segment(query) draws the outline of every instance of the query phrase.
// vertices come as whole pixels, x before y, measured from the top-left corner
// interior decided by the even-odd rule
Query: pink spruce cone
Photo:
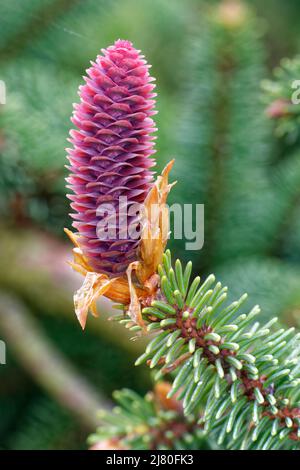
[[[151,117],[154,113],[154,85],[148,71],[149,67],[140,52],[128,41],[118,40],[115,44],[102,51],[103,55],[99,55],[96,60],[87,71],[86,84],[79,88],[80,104],[75,104],[72,121],[79,130],[70,130],[70,141],[74,148],[67,149],[71,175],[67,178],[68,186],[74,194],[67,196],[72,201],[71,206],[75,213],[70,215],[75,220],[72,224],[80,236],[80,245],[93,270],[115,276],[124,274],[129,263],[137,259],[137,252],[140,240],[130,238],[127,233],[121,236],[117,227],[115,239],[104,240],[97,237],[97,225],[103,216],[96,211],[101,203],[112,204],[118,215],[119,200],[120,196],[127,196],[128,206],[135,203],[143,203],[153,183],[153,173],[150,169],[154,164],[153,158],[149,158],[154,152],[154,137],[150,134],[155,131],[154,122]]]

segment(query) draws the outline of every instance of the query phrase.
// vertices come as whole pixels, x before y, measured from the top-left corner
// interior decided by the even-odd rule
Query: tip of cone
[[[114,46],[125,48],[132,48],[133,46],[132,42],[131,42],[128,40],[119,39],[117,40],[116,40],[114,44],[116,45]]]

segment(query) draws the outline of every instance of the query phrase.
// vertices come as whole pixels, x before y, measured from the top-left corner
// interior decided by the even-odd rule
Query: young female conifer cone
[[[129,306],[129,312],[135,321],[141,324],[140,301],[153,293],[158,278],[155,273],[167,241],[168,232],[166,198],[171,186],[167,183],[172,161],[154,183],[152,168],[154,164],[151,155],[155,152],[153,133],[156,129],[153,121],[155,98],[153,79],[149,74],[149,66],[138,50],[128,41],[120,40],[103,51],[87,71],[86,84],[79,87],[80,104],[74,104],[73,123],[78,129],[69,131],[72,148],[67,149],[70,174],[67,179],[68,187],[73,193],[67,196],[71,201],[73,225],[77,232],[66,231],[75,245],[73,267],[85,276],[84,284],[74,297],[76,315],[84,328],[89,307],[96,314],[95,301],[101,294]],[[109,222],[110,234],[104,237],[103,226]],[[141,209],[139,213],[129,210],[139,203]],[[128,229],[134,225],[138,228],[133,236]],[[151,207],[160,208],[153,211],[151,216]]]

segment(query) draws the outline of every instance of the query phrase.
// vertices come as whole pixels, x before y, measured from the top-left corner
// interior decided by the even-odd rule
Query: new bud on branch
[[[133,297],[137,306],[139,297],[148,295],[150,287],[144,284],[155,273],[167,240],[166,229],[162,227],[162,213],[166,219],[164,204],[170,187],[167,181],[171,163],[165,170],[155,183],[151,169],[155,165],[151,155],[155,152],[152,132],[156,130],[153,121],[155,98],[153,79],[149,74],[149,66],[138,50],[128,41],[118,40],[115,44],[103,50],[87,71],[86,83],[79,87],[80,104],[75,104],[72,121],[78,129],[70,131],[70,141],[74,147],[67,149],[68,154],[70,175],[67,179],[68,187],[73,193],[67,196],[71,201],[73,226],[77,231],[76,235],[66,231],[76,246],[72,266],[86,276],[84,287],[75,294],[75,309],[80,322],[84,326],[88,308],[95,312],[95,299],[103,294],[114,300],[133,306]],[[140,203],[144,209],[137,221],[140,226],[140,237],[131,237],[119,222],[121,218],[129,213],[130,206]],[[103,218],[103,212],[98,209],[104,204],[113,209],[116,218],[113,222],[116,226],[115,237],[104,239],[99,236],[97,229]],[[154,221],[150,214],[152,205],[156,205],[161,209]],[[139,285],[139,293],[131,281],[132,270]],[[120,198],[126,201],[126,207],[119,205]],[[136,219],[138,215],[131,215]]]

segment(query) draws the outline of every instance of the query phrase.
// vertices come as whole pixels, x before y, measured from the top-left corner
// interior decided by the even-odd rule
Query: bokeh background
[[[297,113],[290,127],[278,133],[278,122],[269,118],[265,111],[272,102],[272,93],[261,86],[262,80],[272,78],[273,70],[284,57],[295,57],[300,51],[299,0],[208,1],[194,0],[0,0],[0,79],[6,83],[6,104],[0,106],[0,338],[6,342],[7,352],[6,365],[0,365],[0,449],[86,449],[86,436],[98,425],[97,409],[109,406],[112,389],[128,386],[143,393],[151,386],[148,370],[132,367],[143,343],[130,341],[123,328],[106,320],[113,310],[108,302],[100,304],[100,319],[89,318],[87,330],[83,333],[73,314],[72,296],[82,279],[71,271],[66,262],[71,256],[71,247],[62,230],[70,225],[64,183],[66,158],[65,151],[73,102],[77,100],[77,90],[85,70],[101,49],[119,38],[129,39],[145,53],[157,80],[158,110],[157,170],[172,157],[177,158],[173,177],[179,181],[172,194],[172,202],[205,203],[205,244],[202,252],[185,252],[183,242],[170,240],[173,251],[185,259],[193,259],[195,271],[205,275],[213,270],[229,287],[233,296],[248,291],[251,304],[261,303],[264,316],[279,315],[282,323],[299,326],[300,303],[300,154]],[[290,76],[282,85],[286,95],[293,79],[300,79],[300,66],[298,76]]]

